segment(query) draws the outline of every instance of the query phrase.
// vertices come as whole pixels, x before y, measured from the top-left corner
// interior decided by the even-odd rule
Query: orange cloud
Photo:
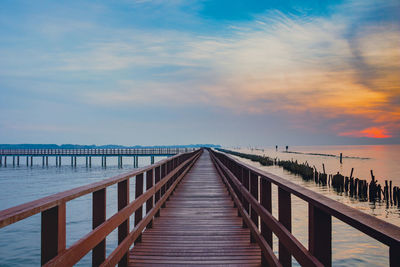
[[[392,137],[384,128],[372,127],[359,131],[354,131],[339,133],[340,136],[345,136],[360,137],[379,138],[388,138]]]

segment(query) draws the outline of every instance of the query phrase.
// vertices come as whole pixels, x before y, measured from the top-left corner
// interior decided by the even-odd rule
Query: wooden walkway
[[[261,266],[261,252],[259,246],[255,243],[250,243],[249,229],[242,228],[242,220],[230,197],[226,188],[211,161],[209,153],[205,150],[199,159],[177,188],[175,192],[166,203],[166,208],[161,209],[160,217],[155,218],[152,228],[147,229],[142,236],[142,241],[131,250],[129,260],[129,266],[146,266],[161,265],[165,266],[188,265],[204,265]]]

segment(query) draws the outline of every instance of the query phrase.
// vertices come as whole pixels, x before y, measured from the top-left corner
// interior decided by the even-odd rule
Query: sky
[[[0,0],[0,143],[48,143],[145,145],[210,143],[233,146],[368,144],[400,144],[400,0],[300,1],[288,0],[254,1],[202,0],[40,1]]]

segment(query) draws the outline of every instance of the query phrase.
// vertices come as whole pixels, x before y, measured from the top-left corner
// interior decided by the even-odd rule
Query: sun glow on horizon
[[[373,127],[372,127],[359,131],[355,131],[339,133],[340,136],[344,136],[361,137],[375,138],[379,139],[386,138],[390,138],[393,136],[389,134],[388,134],[387,130],[383,128]]]

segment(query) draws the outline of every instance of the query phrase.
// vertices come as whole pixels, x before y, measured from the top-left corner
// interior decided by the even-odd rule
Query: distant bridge
[[[180,153],[184,153],[194,151],[196,148],[125,148],[121,149],[0,149],[0,166],[7,166],[7,158],[11,157],[13,166],[20,166],[20,157],[26,157],[26,166],[33,165],[33,157],[42,157],[42,166],[48,166],[48,157],[55,157],[56,161],[56,166],[61,166],[62,157],[71,157],[71,165],[76,166],[76,161],[77,157],[86,157],[86,166],[91,167],[92,157],[102,157],[102,166],[106,166],[107,162],[107,157],[118,157],[118,166],[122,166],[123,157],[133,157],[133,165],[138,168],[138,157],[142,157],[149,156],[152,164],[154,163],[154,156],[171,156]]]

